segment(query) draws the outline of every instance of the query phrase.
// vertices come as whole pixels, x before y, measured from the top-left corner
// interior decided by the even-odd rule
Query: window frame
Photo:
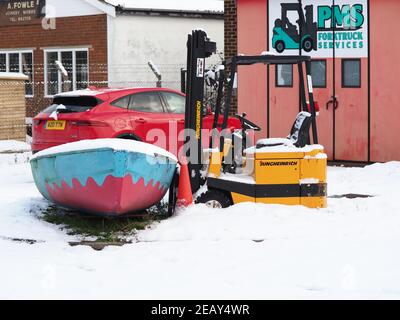
[[[22,54],[26,53],[30,53],[32,56],[32,94],[25,94],[25,98],[33,98],[35,94],[35,88],[34,83],[35,71],[34,54],[34,50],[32,49],[11,50],[4,50],[0,49],[0,54],[5,54],[6,56],[6,72],[10,72],[10,59],[9,55],[12,54],[18,54],[19,56],[19,73],[22,73]]]
[[[114,107],[119,108],[123,110],[129,110],[129,106],[132,94],[133,93],[130,93],[117,98],[110,102],[110,105]],[[125,108],[123,107],[117,106],[116,103],[126,98],[128,99],[128,103],[126,107]]]
[[[59,48],[43,49],[44,57],[44,98],[52,98],[55,96],[48,93],[48,77],[47,70],[48,72],[47,63],[48,62],[47,55],[49,53],[57,53],[57,60],[61,62],[61,52],[72,52],[72,73],[73,77],[72,82],[72,90],[75,91],[76,89],[76,51],[83,51],[87,52],[87,64],[88,68],[87,81],[89,85],[90,79],[90,65],[89,48],[85,47],[79,48]],[[58,91],[56,94],[62,93],[62,77],[61,73],[58,69],[58,80],[57,78],[58,85]]]
[[[327,60],[325,59],[312,59],[311,62],[312,65],[312,62],[324,62],[325,66],[325,73],[324,77],[325,81],[325,85],[323,86],[315,85],[313,82],[313,88],[327,88]]]
[[[275,67],[275,87],[280,88],[293,88],[294,84],[294,72],[293,65],[291,64],[276,64]],[[291,67],[291,80],[289,85],[279,85],[278,80],[278,66],[280,66],[281,65],[287,65]]]
[[[133,112],[138,112],[148,114],[158,114],[162,113],[163,114],[169,114],[169,111],[159,90],[150,90],[146,91],[141,91],[129,94],[129,102],[127,110]],[[152,112],[148,111],[136,110],[130,109],[130,105],[132,100],[132,96],[140,94],[147,94],[149,93],[153,93],[157,95],[159,99],[161,104],[162,112]],[[125,96],[115,100],[116,101],[120,99],[125,97]]]
[[[352,88],[361,88],[362,86],[362,70],[361,59],[359,58],[344,58],[342,59],[341,60],[341,74],[342,72],[341,79],[341,87],[346,89],[347,88],[351,89]],[[359,72],[358,85],[345,85],[345,62],[358,62],[359,66]]]
[[[172,112],[172,111],[169,104],[167,100],[164,96],[163,94],[174,94],[179,96],[185,99],[185,96],[175,92],[169,91],[158,91],[160,97],[161,97],[165,112],[166,113],[177,115],[180,115],[185,114],[185,109],[183,113],[176,113]]]

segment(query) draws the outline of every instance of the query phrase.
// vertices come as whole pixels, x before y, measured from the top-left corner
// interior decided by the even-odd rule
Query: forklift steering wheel
[[[240,120],[242,128],[242,130],[246,131],[247,130],[261,131],[261,127],[260,127],[252,122],[246,118],[247,116],[247,114],[245,113],[240,114],[242,115],[236,114],[236,117]]]

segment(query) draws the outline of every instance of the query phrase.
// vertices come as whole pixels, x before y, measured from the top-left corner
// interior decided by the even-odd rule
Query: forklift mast
[[[234,56],[230,59],[226,60],[226,66],[230,73],[225,76],[233,80],[237,72],[238,66],[248,66],[258,64],[271,65],[286,64],[297,65],[298,69],[299,79],[301,110],[311,113],[311,125],[313,142],[310,139],[309,143],[319,144],[316,119],[316,115],[311,72],[311,56],[296,56],[274,55],[262,55],[260,56]],[[229,81],[227,87],[226,92],[224,114],[224,121],[222,127],[224,130],[227,126],[228,117],[231,107],[231,102],[232,98],[234,81]],[[303,68],[305,65],[305,74]]]
[[[186,95],[185,118],[185,132],[195,132],[195,136],[186,137],[186,143],[190,142],[190,147],[187,151],[186,155],[188,162],[192,191],[195,192],[201,187],[201,179],[200,172],[202,165],[202,144],[201,137],[203,110],[204,93],[205,59],[216,53],[216,43],[211,41],[204,30],[195,30],[188,35],[187,48],[187,68]],[[196,154],[191,154],[194,150]]]
[[[282,8],[282,16],[281,18],[283,22],[287,19],[287,12],[290,11],[296,11],[298,14],[300,21],[300,22],[303,26],[306,22],[302,8],[301,4],[299,3],[283,3],[281,4]]]

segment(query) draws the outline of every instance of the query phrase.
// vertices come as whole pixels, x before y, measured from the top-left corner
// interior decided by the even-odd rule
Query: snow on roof
[[[104,0],[108,3],[115,6],[120,6],[126,9],[137,9],[160,10],[183,11],[191,12],[195,11],[200,12],[213,12],[224,13],[224,0],[167,0],[145,0],[147,1],[139,0]]]

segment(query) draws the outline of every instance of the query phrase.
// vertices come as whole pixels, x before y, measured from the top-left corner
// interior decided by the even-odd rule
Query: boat
[[[34,155],[30,162],[34,181],[39,191],[46,199],[60,207],[100,215],[123,215],[128,213],[142,211],[158,203],[162,200],[170,186],[177,167],[177,160],[174,155],[159,147],[138,141],[119,139],[96,139],[78,141],[46,149]]]

